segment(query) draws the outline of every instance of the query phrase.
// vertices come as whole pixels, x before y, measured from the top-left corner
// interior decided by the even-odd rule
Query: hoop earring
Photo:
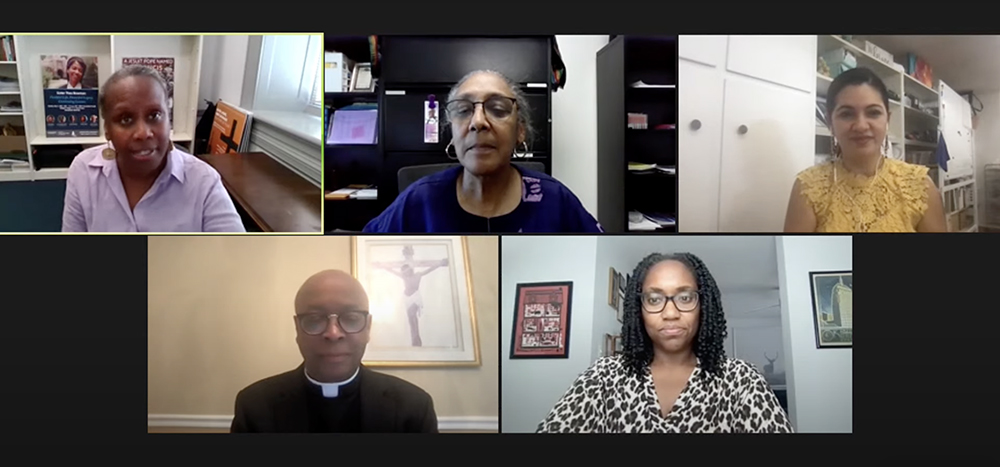
[[[111,147],[111,143],[112,142],[108,141],[108,147],[102,150],[102,157],[106,160],[114,160],[117,156],[116,151]]]
[[[449,142],[445,149],[445,152],[448,158],[452,160],[458,160],[457,155],[453,157],[449,152],[449,148],[453,146],[453,142]]]
[[[519,157],[526,157],[529,151],[528,147],[525,141],[522,141],[520,144],[521,147],[523,147],[523,151]],[[513,154],[517,155],[518,154],[515,148],[515,153]]]

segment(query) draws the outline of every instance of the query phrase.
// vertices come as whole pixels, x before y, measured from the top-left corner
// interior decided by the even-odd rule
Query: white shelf
[[[34,173],[34,180],[55,180],[66,179],[68,174],[68,168],[46,168],[44,169],[36,170]]]
[[[967,233],[973,233],[978,231],[978,225],[974,225],[960,232]]]
[[[830,137],[832,136],[831,132],[828,127],[817,125],[816,128],[816,135],[822,137]]]
[[[908,121],[912,116],[914,121],[920,121],[927,125],[936,127],[938,123],[938,117],[934,115],[910,106],[904,106],[907,119]]]
[[[947,185],[943,189],[945,192],[964,187],[972,185],[976,181],[972,178],[965,181]]]
[[[904,144],[908,147],[915,147],[929,149],[937,149],[938,143],[925,142],[921,141],[910,140],[906,140]]]
[[[0,182],[5,181],[28,181],[32,180],[32,175],[31,171],[25,170],[16,170],[14,171],[0,171]]]
[[[15,66],[20,87],[19,92],[1,92],[0,96],[20,96],[24,112],[0,112],[0,117],[23,117],[30,161],[32,146],[69,145],[95,146],[105,143],[103,117],[99,120],[100,135],[89,137],[46,137],[41,59],[42,55],[92,56],[97,58],[98,81],[103,84],[113,72],[121,68],[124,57],[174,58],[173,130],[169,139],[181,145],[192,144],[197,122],[198,94],[200,86],[203,35],[83,35],[58,36],[33,35],[14,35],[14,45],[21,60],[1,63]],[[19,180],[65,180],[68,168],[51,168],[34,171],[0,173],[0,181]]]
[[[0,65],[16,65],[17,63],[17,61],[0,61]]]
[[[904,86],[905,92],[910,94],[922,101],[935,101],[939,99],[939,93],[932,88],[927,86],[910,75],[904,73]]]
[[[817,50],[819,57],[828,52],[839,48],[843,48],[850,52],[856,57],[858,67],[865,67],[870,69],[882,78],[886,77],[897,76],[902,73],[894,67],[872,56],[853,44],[837,36],[831,35],[820,35],[818,38]]]
[[[823,75],[817,72],[816,80],[817,84],[817,96],[826,97],[830,84],[832,84],[833,79],[829,77]]]
[[[34,146],[39,145],[96,145],[105,143],[105,139],[99,136],[87,137],[49,137],[42,135],[34,137],[30,140],[29,144]]]

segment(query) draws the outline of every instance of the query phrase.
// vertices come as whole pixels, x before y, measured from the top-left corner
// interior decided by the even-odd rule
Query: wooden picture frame
[[[604,339],[604,356],[609,357],[614,356],[621,353],[622,340],[620,335],[605,334]]]
[[[559,282],[525,283],[517,284],[510,350],[510,359],[569,358],[570,328],[572,309],[572,281]]]
[[[459,236],[362,236],[352,238],[352,273],[365,289],[369,298],[369,311],[372,317],[371,337],[363,361],[367,366],[398,367],[448,367],[481,365],[477,325],[466,238]]]
[[[853,327],[852,294],[853,283],[851,271],[809,272],[812,301],[812,310],[817,349],[830,348],[853,348]]]
[[[609,268],[609,274],[608,297],[608,304],[613,308],[617,309],[618,300],[617,287],[617,273],[613,268]]]

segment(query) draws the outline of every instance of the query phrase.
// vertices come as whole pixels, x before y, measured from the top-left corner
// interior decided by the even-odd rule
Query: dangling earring
[[[457,155],[453,157],[449,152],[449,148],[453,145],[451,141],[450,141],[446,147],[445,152],[449,159],[454,160],[458,160]]]
[[[837,137],[831,137],[831,156],[835,159],[841,157],[841,148],[836,138]]]
[[[884,142],[882,146],[881,151],[883,157],[890,157],[891,153],[890,141],[889,140],[888,135],[886,135]]]
[[[112,142],[108,141],[108,147],[102,150],[102,157],[106,160],[114,160],[117,156],[116,151],[111,147],[111,143]]]

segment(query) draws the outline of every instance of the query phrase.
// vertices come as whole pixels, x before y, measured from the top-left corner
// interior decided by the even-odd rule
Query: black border
[[[853,279],[853,271],[810,271],[809,276],[813,319],[816,344],[816,349],[849,349],[853,348],[853,336],[851,345],[822,345],[820,335],[820,324],[818,321],[818,308],[815,278],[816,275],[837,274],[843,275],[846,274],[851,274]]]
[[[509,359],[516,360],[553,359],[568,359],[570,351],[570,335],[571,329],[570,325],[572,312],[573,285],[573,281],[557,281],[554,282],[519,283],[516,285],[511,336],[511,342],[509,355]],[[565,335],[565,352],[561,355],[516,355],[515,353],[517,338],[517,323],[521,292],[522,288],[551,287],[562,287],[564,286],[568,288],[566,304],[567,311],[564,329]]]

